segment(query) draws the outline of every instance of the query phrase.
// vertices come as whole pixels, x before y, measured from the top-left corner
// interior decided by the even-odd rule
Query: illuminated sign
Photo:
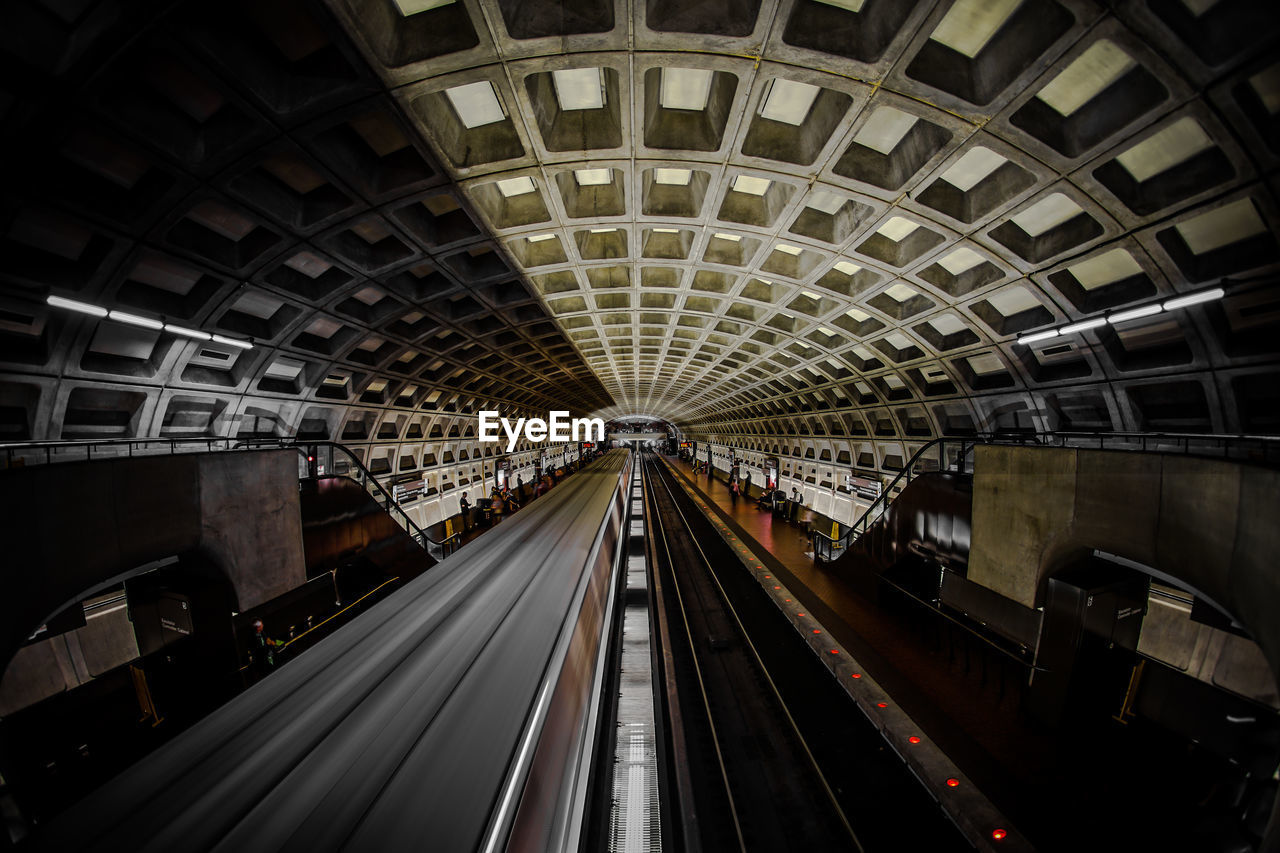
[[[407,482],[395,484],[392,488],[392,494],[393,500],[397,503],[405,503],[419,499],[422,495],[425,489],[425,480],[416,480]]]

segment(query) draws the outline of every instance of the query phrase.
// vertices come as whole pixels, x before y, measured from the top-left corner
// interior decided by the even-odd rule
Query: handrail
[[[434,540],[413,521],[388,490],[354,453],[344,445],[332,441],[284,442],[277,446],[291,446],[296,447],[307,465],[307,477],[317,480],[321,475],[321,450],[327,451],[327,476],[345,476],[362,484],[379,503],[410,535],[421,546],[435,559],[440,560],[456,549],[460,533],[454,533],[440,541]],[[333,464],[335,450],[344,455],[349,463],[349,470],[353,469],[358,472],[358,476],[337,472],[337,466]],[[247,440],[242,446],[250,448],[260,440]],[[270,439],[263,443],[270,445]]]
[[[1241,450],[1261,451],[1263,463],[1273,458],[1280,464],[1280,436],[1236,434],[1109,432],[1064,431],[1056,432],[1011,432],[979,433],[963,437],[944,436],[930,440],[918,449],[856,521],[838,537],[832,537],[817,530],[811,531],[815,561],[831,562],[882,516],[888,505],[896,496],[899,484],[904,488],[917,474],[916,469],[932,455],[933,448],[937,448],[937,467],[918,472],[953,471],[964,474],[966,457],[979,445],[1031,445],[1045,447],[1093,447],[1102,450],[1133,450],[1133,444],[1139,445],[1141,452],[1170,452],[1169,444],[1187,455],[1205,455],[1192,445],[1210,444],[1222,447],[1222,458],[1237,458]],[[954,460],[948,464],[946,450],[948,445],[960,445]]]
[[[124,447],[128,451],[125,455],[132,458],[135,449],[144,449],[149,445],[168,446],[169,454],[175,454],[180,445],[203,446],[208,453],[218,449],[231,449],[244,440],[234,437],[193,436],[189,437],[168,437],[113,439],[73,439],[0,443],[0,451],[4,451],[6,468],[11,467],[16,454],[43,451],[46,465],[59,461],[92,461],[95,449],[114,447]],[[69,450],[84,449],[83,460],[64,459],[54,460],[53,455],[62,449]],[[287,441],[284,439],[270,439],[274,441]]]
[[[815,561],[831,562],[858,537],[864,534],[871,525],[882,516],[891,500],[896,496],[895,490],[901,481],[904,489],[915,475],[915,470],[935,446],[938,450],[938,466],[928,471],[949,470],[946,460],[946,444],[959,443],[960,447],[955,460],[956,468],[960,473],[964,473],[964,460],[970,450],[978,443],[974,437],[960,439],[943,437],[931,440],[921,447],[901,468],[898,473],[864,511],[859,518],[838,537],[831,537],[817,530],[810,531],[813,540]]]

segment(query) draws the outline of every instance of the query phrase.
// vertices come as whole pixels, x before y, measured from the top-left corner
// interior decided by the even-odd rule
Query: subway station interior
[[[0,11],[0,532],[0,812],[5,850],[876,851],[1280,851],[1280,13],[1266,0],[8,0]],[[558,412],[575,422],[565,435],[535,427]],[[512,426],[485,440],[482,411]]]

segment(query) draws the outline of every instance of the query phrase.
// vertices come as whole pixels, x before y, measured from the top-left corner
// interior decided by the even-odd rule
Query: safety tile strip
[[[873,678],[864,672],[856,659],[797,601],[789,589],[767,569],[755,551],[735,533],[667,459],[661,461],[763,589],[866,716],[974,847],[984,851],[1033,851],[1033,846],[922,730]]]

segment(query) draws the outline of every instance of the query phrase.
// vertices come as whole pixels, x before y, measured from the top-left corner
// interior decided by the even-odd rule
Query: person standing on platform
[[[471,501],[467,501],[467,492],[462,492],[462,501],[458,501],[458,506],[462,511],[462,527],[463,533],[471,533]]]
[[[751,473],[749,469],[745,475],[742,490],[743,495],[749,499],[750,497]]]
[[[736,506],[740,488],[739,480],[735,478],[732,481],[730,486],[731,500],[734,506]]]
[[[279,642],[266,636],[264,632],[264,623],[259,619],[255,619],[252,624],[254,630],[254,634],[250,641],[250,650],[251,662],[259,677],[263,676],[275,667],[275,648],[281,645]]]
[[[461,497],[460,502],[460,508],[464,532],[469,532],[472,526],[471,519],[471,505],[468,499],[468,493],[464,492]]]

